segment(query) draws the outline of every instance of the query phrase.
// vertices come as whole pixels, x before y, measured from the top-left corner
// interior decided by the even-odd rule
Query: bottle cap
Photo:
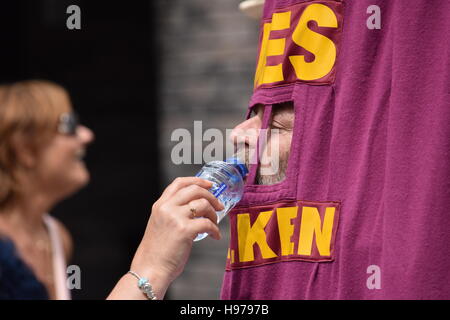
[[[245,164],[237,158],[233,157],[225,160],[226,163],[229,163],[234,165],[234,166],[239,172],[242,177],[244,179],[249,172]]]

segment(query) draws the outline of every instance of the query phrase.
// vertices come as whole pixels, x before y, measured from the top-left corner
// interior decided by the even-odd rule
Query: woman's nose
[[[93,131],[88,128],[84,126],[80,125],[77,129],[77,135],[81,140],[83,144],[89,144],[93,142],[95,138]]]

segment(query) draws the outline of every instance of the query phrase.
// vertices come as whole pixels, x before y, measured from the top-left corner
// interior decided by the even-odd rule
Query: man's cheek
[[[263,176],[268,176],[275,175],[279,172],[280,156],[280,138],[278,133],[276,134],[271,134],[270,140],[269,140],[265,149],[264,150],[261,163],[261,167],[260,174]]]

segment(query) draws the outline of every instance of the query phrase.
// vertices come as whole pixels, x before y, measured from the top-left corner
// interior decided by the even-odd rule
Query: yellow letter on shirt
[[[271,31],[276,31],[290,28],[291,11],[276,13],[273,14],[271,23],[265,23],[263,27],[263,33],[259,58],[255,78],[255,88],[261,84],[271,83],[284,80],[284,77],[282,69],[282,63],[274,66],[267,66],[267,57],[274,56],[280,56],[284,54],[285,50],[286,38],[269,39]]]
[[[250,224],[250,214],[238,214],[237,217],[238,244],[239,250],[239,261],[243,262],[254,261],[254,244],[257,243],[260,249],[263,260],[264,259],[272,258],[277,256],[272,250],[267,243],[266,234],[264,230],[272,215],[272,211],[260,212],[258,217],[251,227]]]
[[[277,216],[279,232],[281,248],[281,252],[282,256],[286,256],[294,254],[294,243],[290,241],[294,231],[294,227],[291,222],[295,217],[296,219],[297,215],[298,207],[289,207],[287,208],[277,208]]]
[[[303,255],[310,256],[311,254],[313,240],[313,236],[315,233],[316,244],[318,251],[321,256],[330,256],[330,248],[335,212],[336,208],[332,207],[327,207],[325,212],[323,224],[322,223],[318,209],[314,207],[303,207],[302,213],[300,234],[299,241],[298,254]]]
[[[333,68],[336,58],[336,46],[330,39],[322,35],[311,30],[307,26],[308,22],[312,20],[316,22],[319,27],[328,27],[337,28],[338,24],[336,16],[332,10],[328,6],[321,4],[310,4],[304,11],[292,36],[293,42],[314,54],[315,58],[312,62],[306,62],[303,55],[290,56],[289,58],[294,68],[297,77],[301,80],[314,80],[319,79],[327,75]]]

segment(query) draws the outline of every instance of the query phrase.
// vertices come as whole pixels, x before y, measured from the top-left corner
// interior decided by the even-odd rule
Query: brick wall
[[[203,132],[209,128],[218,128],[225,134],[225,129],[231,129],[244,118],[249,99],[252,91],[258,36],[258,22],[248,18],[238,10],[239,0],[155,0],[158,18],[155,22],[158,39],[158,50],[161,63],[158,77],[161,81],[159,89],[159,152],[161,159],[162,180],[164,187],[178,176],[190,176],[196,173],[202,165],[173,164],[171,157],[172,148],[178,143],[171,141],[171,133],[178,128],[187,128],[193,135],[193,123],[197,120],[202,120]],[[228,245],[228,225],[226,219],[220,224],[223,238],[220,242],[208,238],[195,244],[189,261],[182,276],[173,283],[167,295],[168,299],[218,299],[220,291]]]

